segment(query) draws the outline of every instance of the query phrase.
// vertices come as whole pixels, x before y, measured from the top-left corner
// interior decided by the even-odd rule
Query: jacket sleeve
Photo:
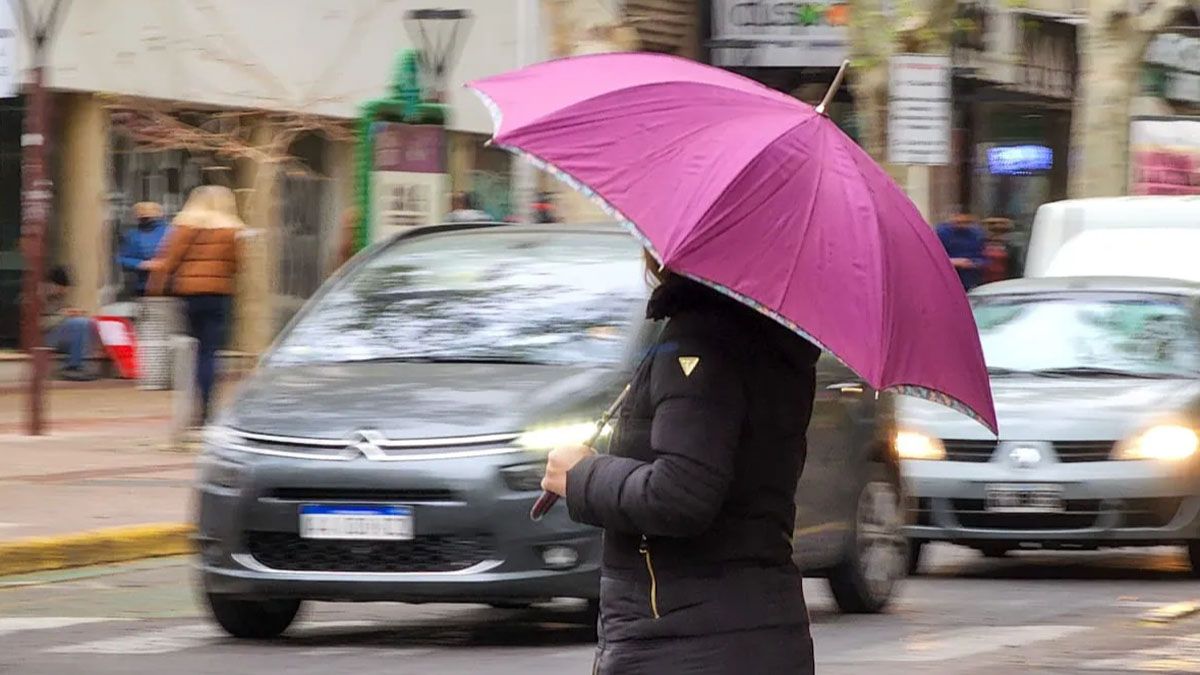
[[[607,529],[660,537],[693,537],[707,530],[721,509],[733,477],[735,456],[745,417],[745,399],[742,377],[728,349],[700,332],[691,332],[685,321],[674,319],[665,336],[679,345],[678,351],[660,352],[653,359],[649,381],[654,409],[650,440],[656,458],[651,462],[612,456],[596,456],[583,460],[567,474],[567,503],[572,519]]]
[[[175,226],[170,229],[159,249],[157,260],[160,264],[153,269],[147,284],[147,293],[151,295],[163,295],[167,280],[171,278],[181,262],[195,230],[189,227]]]
[[[133,271],[137,269],[142,260],[137,254],[132,232],[127,232],[121,239],[121,243],[118,258],[118,264],[125,270]]]

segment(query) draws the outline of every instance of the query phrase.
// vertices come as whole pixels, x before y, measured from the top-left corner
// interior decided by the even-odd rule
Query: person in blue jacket
[[[949,221],[939,224],[936,229],[938,237],[955,267],[965,290],[969,291],[981,283],[983,269],[986,264],[986,250],[987,236],[982,226],[969,214],[957,213]]]
[[[118,258],[118,262],[122,269],[135,276],[134,291],[139,298],[145,294],[147,281],[160,245],[169,230],[169,226],[163,216],[163,209],[159,204],[152,202],[140,202],[134,205],[134,214],[137,220],[137,226],[124,235]]]

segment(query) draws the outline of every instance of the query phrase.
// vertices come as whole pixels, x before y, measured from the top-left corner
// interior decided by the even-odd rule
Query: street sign
[[[374,240],[380,240],[413,227],[440,222],[445,215],[446,192],[449,182],[445,167],[445,129],[437,125],[414,125],[392,122],[379,122],[374,125],[375,154],[372,173],[373,215],[372,231]]]
[[[948,165],[951,160],[951,60],[949,55],[898,54],[891,58],[888,121],[888,158],[890,163],[912,165]]]
[[[20,82],[18,65],[17,61],[19,52],[19,26],[12,11],[13,3],[0,3],[0,98],[9,98],[17,96],[20,90]]]

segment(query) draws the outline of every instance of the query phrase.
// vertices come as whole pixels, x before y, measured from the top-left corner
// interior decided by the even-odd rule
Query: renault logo
[[[1009,454],[1009,458],[1014,465],[1019,468],[1031,468],[1036,466],[1042,461],[1042,453],[1038,448],[1029,446],[1017,446],[1012,449]]]
[[[381,446],[387,439],[379,432],[372,430],[360,430],[355,433],[355,437],[346,450],[352,457],[360,454],[369,460],[376,461],[384,460],[387,456]]]

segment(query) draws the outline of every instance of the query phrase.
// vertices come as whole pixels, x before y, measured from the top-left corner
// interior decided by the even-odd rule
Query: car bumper
[[[564,507],[557,508],[537,523],[527,517],[537,494],[507,490],[498,468],[522,460],[520,453],[491,457],[381,465],[365,458],[349,462],[303,461],[229,455],[244,465],[233,488],[202,479],[197,488],[197,537],[201,578],[206,592],[246,597],[283,597],[322,600],[426,602],[520,602],[560,597],[597,598],[601,541],[599,530],[570,522]],[[302,540],[299,536],[299,507],[311,503],[379,503],[411,505],[415,528],[412,542]],[[568,547],[578,556],[572,565],[549,566],[542,555],[548,547]]]
[[[1107,461],[1066,464],[1052,464],[1031,470],[1007,466],[996,462],[976,463],[936,461],[905,461],[903,469],[909,493],[909,524],[905,534],[914,539],[963,543],[1002,542],[1083,547],[1170,544],[1200,539],[1200,476],[1195,462],[1184,465],[1150,461]],[[1067,510],[1062,513],[997,513],[986,510],[987,488],[992,485],[1059,486]]]

